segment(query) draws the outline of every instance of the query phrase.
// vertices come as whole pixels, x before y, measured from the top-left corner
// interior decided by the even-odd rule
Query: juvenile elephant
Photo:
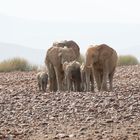
[[[45,92],[47,87],[48,81],[48,74],[45,72],[39,72],[38,71],[37,76],[38,85],[40,92],[41,90]]]
[[[63,64],[63,68],[65,75],[65,79],[67,87],[68,92],[73,91],[80,92],[81,90],[81,85],[80,87],[81,83],[81,79],[80,68],[80,63],[76,61],[71,61],[73,62],[66,62]]]
[[[85,64],[82,64],[80,68],[81,74],[81,89],[84,91],[93,91],[94,93],[94,78],[93,73],[93,69],[91,66],[90,68],[85,66]]]
[[[113,78],[117,62],[118,57],[116,51],[112,48],[105,44],[100,44],[102,45],[91,46],[87,49],[86,56],[86,67],[92,67],[94,72],[95,79],[97,84],[97,87],[99,91],[107,91],[107,80],[109,77],[110,90],[112,90],[113,82]]]
[[[46,67],[47,65],[48,72],[50,83],[50,91],[62,91],[63,89],[64,72],[62,66],[62,65],[65,61],[69,62],[78,59],[80,55],[80,50],[78,45],[73,41],[63,41],[65,42],[58,43],[54,43],[52,47],[48,49],[45,60]]]

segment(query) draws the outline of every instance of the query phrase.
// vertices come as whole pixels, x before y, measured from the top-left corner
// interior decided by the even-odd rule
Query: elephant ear
[[[101,44],[100,46],[99,44],[97,51],[98,49],[99,55],[98,55],[100,59],[100,61],[104,62],[102,61],[109,59],[110,59],[110,58],[112,54],[112,48],[111,48],[105,44]]]
[[[65,47],[60,49],[59,53],[59,57],[61,61],[61,65],[62,64],[66,61],[69,62],[74,61],[77,57],[73,49],[72,48],[68,48],[66,45]]]
[[[98,62],[98,58],[96,54],[93,54],[92,59],[93,57],[93,62],[94,64]]]
[[[58,54],[58,55],[61,59],[62,56],[62,54],[61,50]]]
[[[63,58],[62,55],[63,57],[63,53],[62,49],[60,49],[58,55],[59,60],[60,59],[62,65],[64,62]]]
[[[94,64],[98,62],[99,60],[99,50],[97,48],[97,50],[93,52],[92,59],[93,57],[93,62]]]
[[[66,46],[63,47],[65,48],[60,48],[59,51],[58,56],[61,62],[61,64],[62,64],[67,61],[69,61],[69,57],[70,53],[69,52],[69,48]]]

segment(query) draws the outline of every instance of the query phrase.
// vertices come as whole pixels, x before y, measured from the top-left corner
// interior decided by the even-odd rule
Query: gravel
[[[70,92],[72,93],[64,92],[55,92],[57,93],[49,92],[39,92],[37,85],[36,72],[20,72],[0,73],[0,139],[5,140],[58,140],[62,139],[67,140],[130,140],[136,140],[140,139],[140,66],[136,65],[137,66],[131,66],[117,67],[116,72],[114,78],[114,92],[97,92],[97,91],[93,93],[89,92]]]

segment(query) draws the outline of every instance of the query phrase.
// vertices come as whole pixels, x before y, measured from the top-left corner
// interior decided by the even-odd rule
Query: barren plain
[[[20,72],[0,73],[0,139],[5,140],[73,140],[140,140],[140,66],[136,65],[137,66],[129,66],[117,67],[116,72],[114,76],[114,92],[98,92],[97,89],[94,93],[88,92],[70,92],[72,93],[64,92],[58,92],[54,93],[50,92],[39,92],[37,85],[36,72]]]

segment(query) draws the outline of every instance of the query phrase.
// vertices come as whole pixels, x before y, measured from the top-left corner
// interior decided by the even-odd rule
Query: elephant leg
[[[75,89],[76,85],[75,87],[75,82],[73,81],[72,80],[71,91],[74,91],[75,93]]]
[[[100,71],[99,71],[95,69],[94,72],[95,79],[97,84],[97,87],[100,92],[101,89],[101,76]]]
[[[56,77],[50,77],[49,81],[50,79],[49,84],[49,88],[52,93],[52,91],[55,92],[57,91],[57,86]]]
[[[70,76],[68,75],[66,75],[66,83],[67,91],[70,92],[71,90],[71,83]]]
[[[45,93],[45,84],[46,83],[42,82],[42,89]]]
[[[86,84],[87,88],[86,86],[86,91],[89,92],[90,90],[90,73],[88,72],[86,72]]]
[[[76,86],[77,84],[77,91],[80,92],[81,92],[80,81],[77,81]]]
[[[82,80],[81,83],[81,91],[85,91],[85,81]]]
[[[72,88],[71,86],[72,90],[72,91],[76,92],[77,90],[76,82],[74,81],[72,81]]]
[[[84,85],[82,80],[81,85],[81,90],[84,91]]]
[[[46,84],[44,84],[44,92],[46,92],[46,88],[47,88]]]
[[[109,70],[108,69],[109,65],[108,67],[108,62],[107,60],[104,64],[103,68],[103,72],[101,73],[102,75],[102,81],[101,90],[103,91],[107,91],[108,90],[107,87],[107,80],[109,75],[107,74],[109,74],[108,72]]]
[[[54,68],[51,63],[47,63],[48,72],[49,80],[49,88],[52,93],[53,90],[53,92],[57,91],[57,84],[56,77],[55,73]]]
[[[87,89],[87,88],[86,84],[87,86],[86,81],[86,73],[84,72],[81,78],[81,83],[82,87],[81,85],[81,91],[86,91]]]
[[[58,67],[53,68],[55,69],[56,77],[58,89],[56,90],[61,91],[62,91],[62,74]]]
[[[84,85],[84,91],[87,91],[87,84],[85,80]]]
[[[91,91],[94,92],[94,78],[92,73],[90,77],[91,85]]]
[[[43,92],[43,81],[41,81],[41,89]]]
[[[72,91],[77,92],[78,88],[77,85],[77,81],[74,81],[73,85],[73,89],[75,90]]]
[[[46,92],[47,84],[45,81],[43,87],[44,88],[44,92]]]
[[[88,88],[86,78],[86,73],[85,73],[83,81],[84,86],[84,90],[86,93],[87,90],[87,86]]]
[[[44,82],[42,82],[42,91],[44,91]]]
[[[113,72],[109,74],[109,79],[110,91],[114,90],[113,89],[113,82],[114,70]]]
[[[50,91],[56,92],[58,87],[57,85],[57,81],[55,73],[54,72],[54,76],[53,74],[50,78]]]
[[[66,77],[64,77],[63,82],[63,90],[66,91],[67,89],[67,82]]]
[[[41,84],[42,83],[38,82],[39,91],[41,91]]]
[[[84,90],[84,85],[83,74],[81,74],[81,88],[83,92]]]
[[[67,82],[67,88],[68,92],[70,92],[72,87],[71,81],[68,77]]]
[[[107,91],[107,84],[108,72],[107,71],[103,71],[102,81],[101,90],[102,91]]]
[[[75,84],[75,92],[78,92],[79,91],[78,82],[76,79]]]

